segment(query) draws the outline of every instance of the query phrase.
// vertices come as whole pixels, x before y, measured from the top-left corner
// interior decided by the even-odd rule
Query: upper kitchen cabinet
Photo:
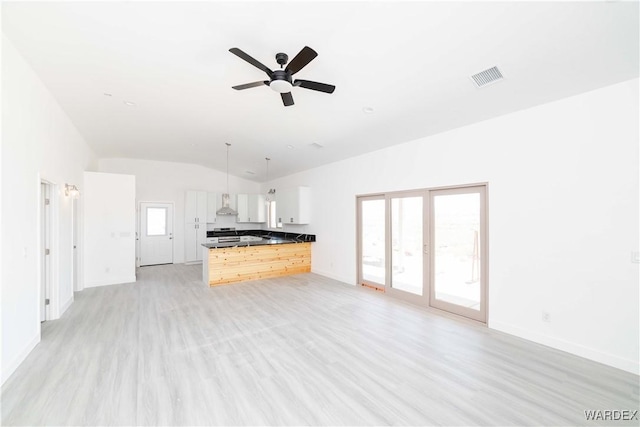
[[[280,189],[277,190],[276,210],[278,221],[284,224],[309,224],[311,219],[310,194],[310,187],[292,187],[294,188]]]
[[[207,210],[206,223],[216,223],[216,212],[218,208],[220,202],[221,204],[221,197],[218,193],[208,192],[207,195]]]
[[[238,214],[237,219],[237,223],[263,223],[266,221],[265,204],[265,196],[260,194],[238,194],[236,199],[237,201],[237,210]]]
[[[203,191],[199,191],[187,190],[185,198],[185,217],[184,219],[185,223],[207,223],[207,192]]]

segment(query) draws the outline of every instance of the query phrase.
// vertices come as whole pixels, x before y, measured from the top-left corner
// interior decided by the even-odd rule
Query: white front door
[[[160,203],[140,202],[140,266],[144,266],[162,264],[169,264],[173,263],[173,203]]]

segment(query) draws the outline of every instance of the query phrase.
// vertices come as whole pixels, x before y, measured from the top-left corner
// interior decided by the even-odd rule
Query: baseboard
[[[508,324],[500,322],[490,321],[488,326],[492,329],[496,330],[541,344],[598,362],[607,365],[638,375],[640,374],[640,364],[637,360],[627,359],[600,351],[583,345],[571,342],[546,335],[530,331]]]
[[[5,383],[16,370],[20,365],[27,357],[40,341],[41,337],[39,331],[38,334],[30,341],[13,361],[8,364],[6,368],[2,370],[1,377],[1,383],[0,385]]]
[[[109,280],[88,281],[84,283],[84,288],[97,287],[102,286],[122,284],[128,283],[132,283],[136,282],[136,275],[130,276],[125,276],[109,278]]]
[[[66,311],[72,304],[74,301],[73,295],[68,301],[60,306],[59,315],[58,317],[62,317],[62,316]]]
[[[355,285],[352,279],[349,279],[344,277],[338,276],[332,273],[316,269],[312,267],[312,268],[311,272],[320,275],[351,285]]]

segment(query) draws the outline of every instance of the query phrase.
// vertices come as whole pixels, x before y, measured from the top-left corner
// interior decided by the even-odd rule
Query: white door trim
[[[71,203],[71,219],[72,245],[71,249],[72,277],[73,292],[81,291],[84,289],[82,277],[82,213],[81,215],[82,204],[80,199],[81,195],[79,195],[72,198]]]
[[[43,254],[46,248],[43,236],[43,221],[44,223],[42,200],[43,202],[42,184],[47,185],[49,194],[48,217],[47,223],[50,254],[48,260],[47,271],[48,283],[43,285],[48,287],[44,293],[48,293],[49,300],[49,304],[45,309],[45,319],[40,320],[53,320],[59,318],[60,314],[59,287],[59,224],[58,220],[59,200],[59,185],[38,175],[37,234],[37,254],[38,288],[38,297],[37,301],[38,313],[40,313],[41,303],[45,297],[42,293],[43,283],[42,271],[44,267],[43,262]]]

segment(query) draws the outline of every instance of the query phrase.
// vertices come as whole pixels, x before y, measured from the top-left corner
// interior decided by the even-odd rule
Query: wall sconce
[[[80,193],[76,185],[65,184],[65,196],[70,196],[75,197],[79,196]]]

